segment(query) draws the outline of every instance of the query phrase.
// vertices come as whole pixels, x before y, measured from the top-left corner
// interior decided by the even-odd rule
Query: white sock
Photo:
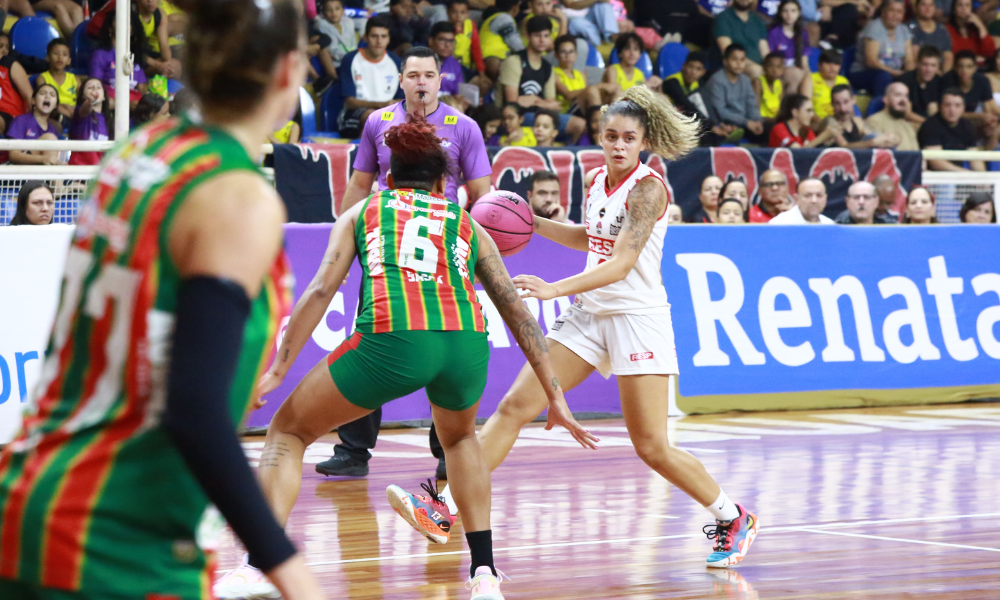
[[[706,507],[718,521],[728,522],[737,519],[740,515],[739,510],[735,504],[728,498],[724,491],[720,491],[720,495],[713,504]]]
[[[451,493],[450,485],[446,485],[444,489],[439,493],[443,498],[452,516],[458,515],[458,508]]]

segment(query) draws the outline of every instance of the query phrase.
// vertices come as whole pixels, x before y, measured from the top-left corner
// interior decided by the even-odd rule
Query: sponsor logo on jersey
[[[615,219],[614,223],[610,224],[609,229],[609,233],[613,236],[617,236],[621,229],[623,222],[625,218],[625,213],[624,208]]]
[[[601,234],[602,232],[602,222],[599,221],[596,226],[596,232],[597,234]],[[602,211],[603,213],[603,208]]]
[[[606,213],[606,209],[605,208],[601,208],[599,211],[599,217],[603,218],[604,217]]]
[[[607,240],[591,236],[588,236],[589,247],[589,251],[602,256],[611,256],[612,254],[615,242],[614,240]]]
[[[126,249],[131,232],[131,225],[117,216],[109,215],[102,211],[97,200],[92,198],[85,203],[79,212],[75,238],[79,240],[88,239],[98,235],[107,239],[113,251],[118,255]]]
[[[450,115],[445,117],[444,122],[445,125],[453,125],[457,124],[459,118],[455,115]]]
[[[430,213],[433,217],[452,219],[457,219],[456,215],[446,210],[441,210],[415,206],[407,203],[398,198],[394,198],[388,201],[386,207],[396,210],[401,210],[409,212],[421,212]],[[428,199],[424,201],[432,201],[439,203],[436,199],[420,194],[413,196],[419,200]]]
[[[393,112],[389,111],[382,113],[381,118],[382,121],[389,121],[393,120],[394,114]]]
[[[653,352],[642,352],[640,353],[635,353],[630,355],[630,360],[634,362],[636,361],[649,360],[654,358]]]

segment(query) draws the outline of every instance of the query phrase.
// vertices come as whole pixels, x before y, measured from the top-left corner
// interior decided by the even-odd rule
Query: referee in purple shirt
[[[343,198],[341,212],[368,197],[377,178],[379,191],[388,189],[386,178],[390,163],[390,152],[383,142],[383,136],[390,127],[403,122],[411,115],[422,116],[436,127],[437,135],[443,139],[452,167],[447,182],[445,196],[455,203],[460,182],[464,179],[468,194],[468,207],[489,191],[492,169],[481,132],[477,124],[464,114],[439,101],[441,78],[441,63],[435,52],[425,46],[411,48],[403,55],[400,81],[405,97],[403,101],[372,112],[364,126],[354,164],[354,169]],[[370,450],[376,445],[382,414],[381,408],[361,419],[340,427],[337,431],[342,442],[335,446],[334,456],[316,466],[317,473],[338,476],[366,476],[369,471]],[[439,461],[436,475],[440,479],[447,479],[443,452],[432,424],[430,435],[431,452]]]

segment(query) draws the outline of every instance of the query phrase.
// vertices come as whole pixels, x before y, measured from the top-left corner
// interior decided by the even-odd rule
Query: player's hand
[[[267,371],[261,378],[258,384],[253,401],[253,410],[259,409],[265,405],[267,401],[262,398],[281,385],[283,381],[283,376],[279,376],[271,371]]]
[[[585,448],[596,450],[599,439],[581,426],[575,419],[569,409],[561,390],[557,389],[554,397],[549,403],[545,430],[550,430],[557,426],[563,426],[579,444]]]
[[[526,290],[520,294],[522,298],[537,298],[541,300],[549,300],[559,296],[557,289],[554,286],[535,276],[527,275],[519,275],[512,280],[517,288]]]

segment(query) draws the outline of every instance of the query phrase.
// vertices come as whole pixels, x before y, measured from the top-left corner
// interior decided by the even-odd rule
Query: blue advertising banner
[[[683,397],[845,390],[896,390],[1000,385],[1000,265],[991,249],[1000,248],[1000,229],[993,225],[882,227],[747,226],[741,227],[682,226],[669,229],[662,270],[671,303],[680,370],[680,392]]]

